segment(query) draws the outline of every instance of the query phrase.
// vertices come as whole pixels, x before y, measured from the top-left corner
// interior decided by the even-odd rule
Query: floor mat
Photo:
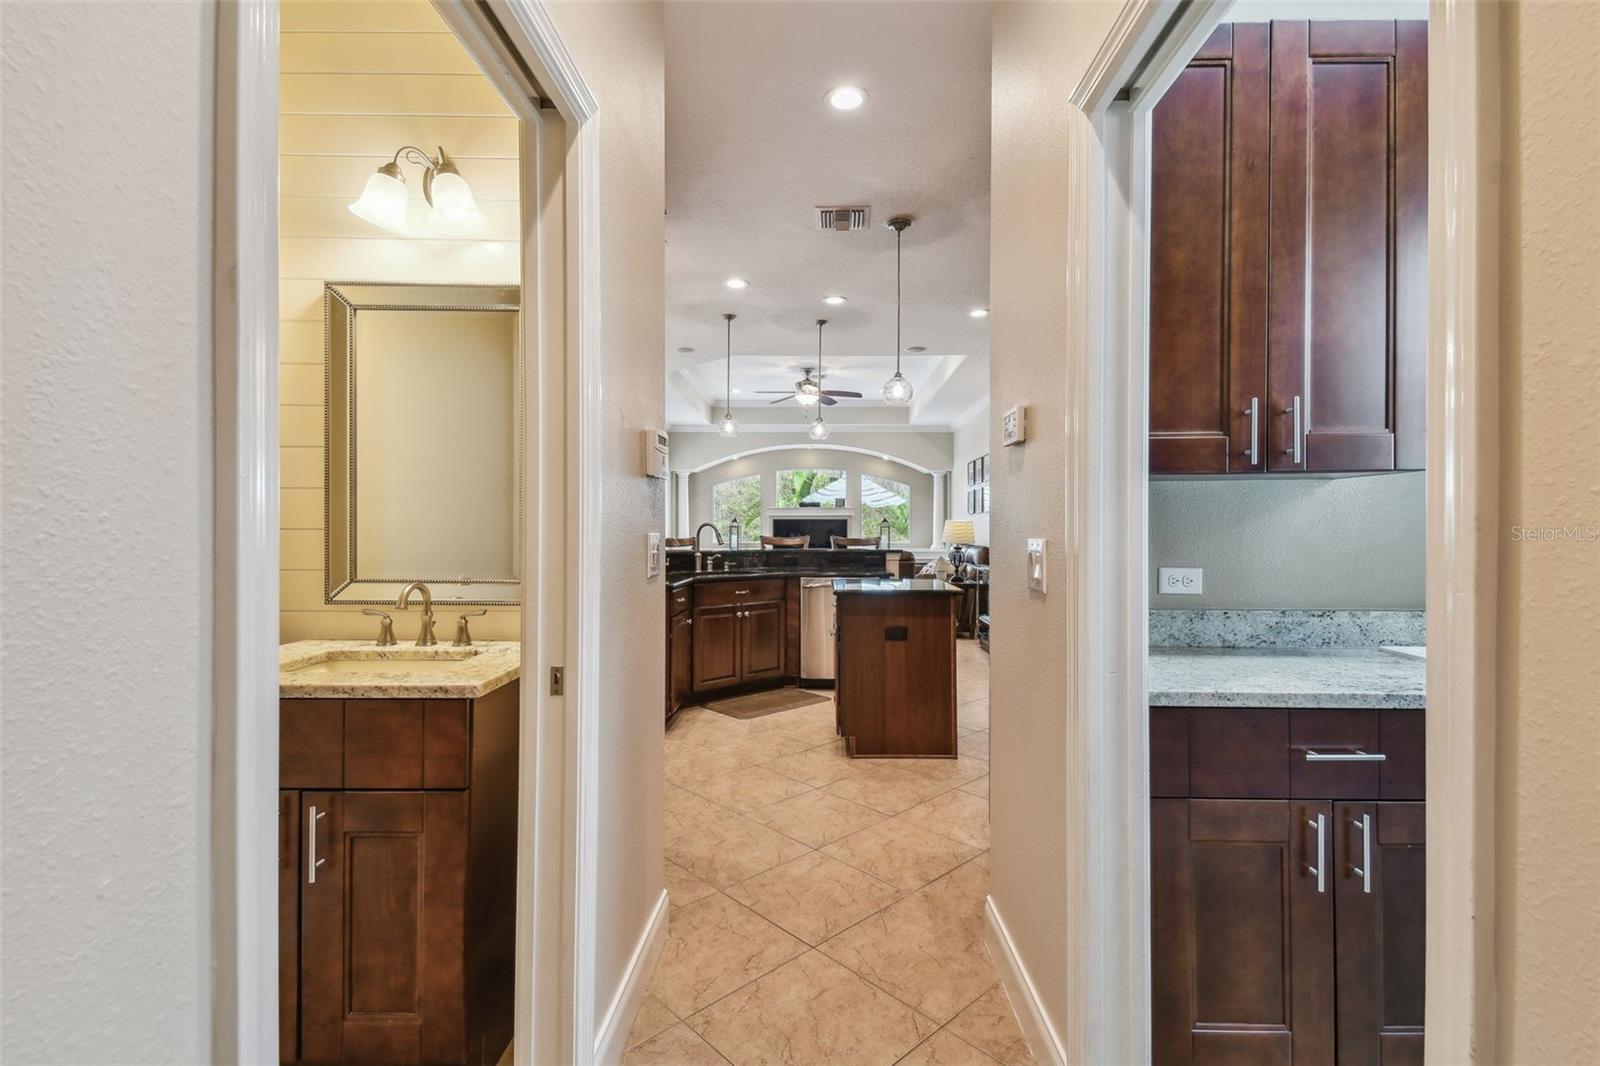
[[[755,693],[704,703],[708,709],[735,719],[746,720],[829,701],[828,697],[796,688],[783,688],[775,690]]]

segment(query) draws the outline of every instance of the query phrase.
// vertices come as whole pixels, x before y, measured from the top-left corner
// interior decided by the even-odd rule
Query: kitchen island
[[[962,594],[959,588],[936,579],[838,579],[833,582],[837,621],[836,700],[838,727],[848,754],[854,757],[957,757],[956,694],[956,617]]]

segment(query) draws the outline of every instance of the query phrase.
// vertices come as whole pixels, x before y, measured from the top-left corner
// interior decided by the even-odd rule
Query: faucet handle
[[[361,613],[365,615],[381,618],[379,634],[375,643],[380,647],[396,645],[397,641],[394,634],[392,617],[387,613],[377,609],[364,608]]]
[[[471,646],[473,643],[469,627],[469,618],[486,615],[488,607],[484,607],[459,615],[455,640],[453,642],[453,646],[462,647]]]

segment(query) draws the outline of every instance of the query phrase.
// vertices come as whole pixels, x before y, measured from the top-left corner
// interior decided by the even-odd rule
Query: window
[[[759,474],[716,483],[712,490],[712,521],[726,541],[731,521],[737,520],[741,528],[741,540],[753,539],[761,534],[761,480]]]
[[[890,545],[909,543],[909,512],[910,486],[892,479],[864,474],[861,479],[861,507],[862,535],[867,536],[879,536],[882,523],[887,521],[890,529]]]
[[[809,507],[842,508],[847,486],[846,473],[841,470],[812,469],[808,470],[786,470],[778,472],[776,506],[783,508]]]

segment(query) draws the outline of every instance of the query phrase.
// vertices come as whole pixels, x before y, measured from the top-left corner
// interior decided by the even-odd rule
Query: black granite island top
[[[963,595],[962,589],[941,580],[928,578],[898,579],[885,578],[873,579],[837,578],[833,581],[833,589],[836,595],[855,594],[930,594]]]
[[[776,577],[848,577],[873,578],[887,574],[889,552],[875,549],[850,548],[832,549],[747,549],[731,550],[718,548],[701,552],[703,565],[716,567],[699,572],[694,571],[694,553],[687,549],[672,549],[667,554],[665,579],[669,590],[678,589],[691,584]]]

